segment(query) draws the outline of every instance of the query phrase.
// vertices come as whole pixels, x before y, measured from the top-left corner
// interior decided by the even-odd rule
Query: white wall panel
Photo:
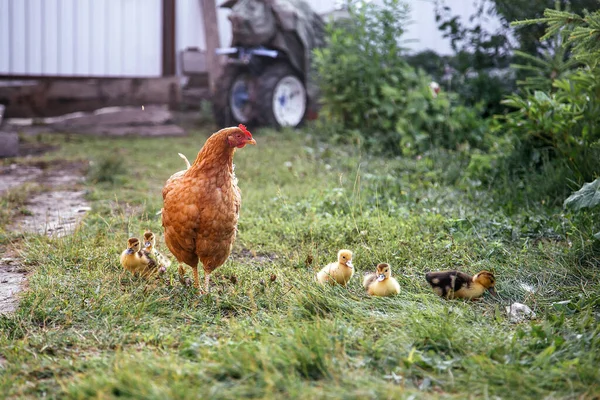
[[[10,1],[9,6],[9,24],[11,31],[9,35],[11,41],[10,45],[11,53],[9,61],[13,69],[24,71],[26,74],[28,71],[25,44],[27,40],[28,34],[26,27],[27,21],[25,17],[26,13],[26,5],[25,1],[20,1],[3,0],[6,1]]]
[[[43,5],[41,0],[29,0],[28,2],[24,2],[28,18],[26,18],[26,24],[25,28],[27,31],[25,46],[24,50],[26,53],[26,66],[29,74],[41,74],[43,66],[42,53],[42,9]]]
[[[0,74],[25,75],[96,76],[137,76],[141,77],[160,76],[162,71],[162,0],[0,0]]]
[[[202,50],[206,50],[206,42],[203,24],[203,15],[199,0],[177,0],[176,7],[176,19],[177,23],[176,30],[176,42],[177,50],[176,59],[178,73],[181,74],[181,51],[191,47],[196,47]]]
[[[76,45],[74,33],[75,15],[75,11],[71,0],[58,0],[58,16],[57,27],[58,39],[55,44],[49,44],[48,51],[52,51],[55,47],[58,55],[58,70],[57,75],[75,75],[75,61]],[[3,0],[6,1],[15,1],[13,0]]]
[[[0,71],[8,71],[10,67],[9,59],[11,51],[10,46],[11,39],[10,38],[10,31],[9,6],[8,2],[4,1],[0,1]]]
[[[90,47],[90,35],[94,34],[92,25],[90,27],[90,0],[79,0],[71,2],[70,6],[73,7],[72,34],[74,43],[73,44],[74,63],[73,72],[75,76],[79,76],[90,75],[90,66],[89,57],[92,50]]]
[[[107,45],[107,48],[104,52],[103,58],[104,70],[104,75],[118,75],[122,74],[124,69],[123,66],[124,64],[123,59],[125,54],[123,49],[124,41],[122,40],[124,32],[124,16],[121,8],[122,4],[115,4],[113,5],[105,4],[106,12],[106,20],[105,22],[107,27],[106,36],[104,41]]]
[[[60,57],[58,45],[59,35],[58,25],[60,12],[59,7],[59,0],[41,0],[43,10],[41,15],[45,16],[42,20],[41,33],[42,37],[41,42],[42,51],[41,52],[41,69],[40,74],[55,75],[60,74],[59,61]]]
[[[147,0],[137,0],[140,13],[134,22],[139,24],[139,21],[152,21],[152,29],[137,30],[138,56],[139,63],[138,68],[145,75],[160,75],[162,71],[162,14],[161,1],[156,1],[153,7],[144,6]]]
[[[94,76],[105,75],[107,72],[108,43],[107,36],[107,6],[109,3],[105,1],[91,1],[89,5],[90,7],[90,26],[88,29],[93,33],[90,38],[89,55],[89,73]]]
[[[227,47],[231,45],[232,36],[231,31],[231,23],[228,18],[229,14],[231,13],[230,9],[222,8],[218,7],[224,0],[217,2],[217,16],[219,29],[220,45],[222,47]]]
[[[138,46],[136,32],[136,15],[137,7],[136,0],[121,1],[123,19],[122,32],[122,39],[127,38],[123,42],[121,50],[122,74],[126,76],[135,75],[137,64],[138,66],[138,58],[130,55],[136,54]]]

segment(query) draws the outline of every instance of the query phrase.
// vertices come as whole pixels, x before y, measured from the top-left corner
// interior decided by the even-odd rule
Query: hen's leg
[[[198,267],[196,266],[191,268],[193,269],[194,284],[194,287],[199,289],[199,280]]]
[[[209,291],[209,287],[210,277],[210,273],[207,273],[205,270],[205,290],[208,295]]]
[[[185,273],[185,269],[182,264],[179,264],[178,269],[179,280],[182,285],[187,286],[188,284],[188,282],[186,280]]]

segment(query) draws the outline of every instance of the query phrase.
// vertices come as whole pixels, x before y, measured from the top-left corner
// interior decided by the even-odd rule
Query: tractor
[[[307,119],[316,116],[318,90],[311,67],[312,50],[324,45],[324,23],[320,16],[303,0],[228,0],[220,6],[231,9],[232,41],[231,47],[217,49],[217,54],[225,55],[227,62],[215,86],[213,97],[213,110],[217,122],[221,127],[242,124],[280,127],[297,127]]]

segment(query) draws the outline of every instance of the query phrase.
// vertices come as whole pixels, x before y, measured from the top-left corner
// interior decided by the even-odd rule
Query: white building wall
[[[177,71],[181,74],[181,59],[180,52],[188,48],[193,47],[200,49],[206,49],[205,34],[203,24],[203,15],[199,0],[177,0],[176,5],[176,25]]]
[[[160,76],[162,65],[162,0],[0,0],[0,74],[23,75],[104,76]]]

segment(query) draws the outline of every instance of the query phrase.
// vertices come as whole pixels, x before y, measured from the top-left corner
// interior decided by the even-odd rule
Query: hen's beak
[[[351,260],[350,260],[346,262],[346,266],[350,268],[353,268],[353,265]]]
[[[379,274],[377,277],[377,281],[382,281],[386,278],[385,274]]]
[[[491,294],[495,297],[499,296],[498,295],[494,287],[491,287],[488,289]]]
[[[246,140],[246,144],[249,144],[256,145],[256,143],[255,139],[251,138],[253,139],[251,139],[247,141]]]

